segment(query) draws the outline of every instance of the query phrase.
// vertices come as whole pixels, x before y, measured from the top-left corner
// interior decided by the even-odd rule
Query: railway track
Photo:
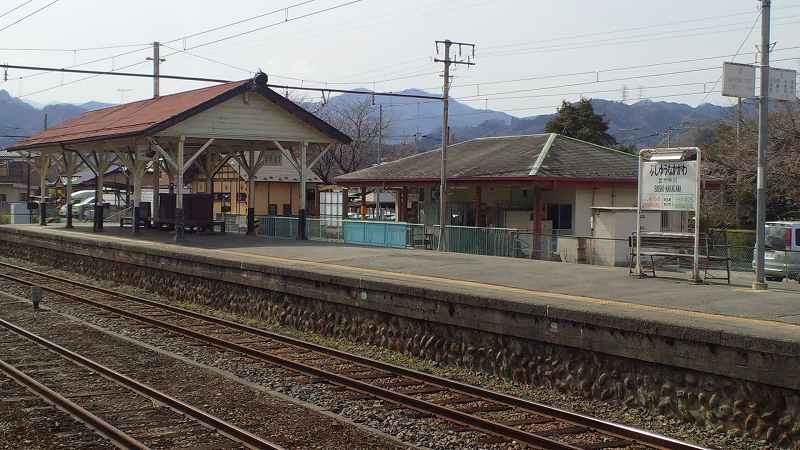
[[[495,443],[514,442],[531,448],[581,450],[608,449],[650,449],[691,450],[703,448],[659,435],[566,411],[447,379],[336,350],[234,322],[29,269],[0,262],[0,278],[30,286],[38,286],[58,296],[155,327],[258,360],[286,368],[313,383],[331,383],[340,389],[382,400],[399,408],[404,408],[445,419],[454,431],[477,431],[491,436]]]
[[[282,449],[276,445],[227,422],[33,333],[6,320],[0,319],[0,339],[4,349],[0,363],[0,371],[42,399],[87,425],[119,448],[144,450],[153,447],[177,447],[188,448],[199,443],[211,445],[216,448]]]

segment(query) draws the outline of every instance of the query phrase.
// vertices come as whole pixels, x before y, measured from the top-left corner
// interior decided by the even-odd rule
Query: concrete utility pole
[[[436,49],[438,54],[440,44],[444,46],[444,59],[436,58],[433,61],[444,63],[443,86],[443,114],[441,160],[440,189],[440,212],[439,216],[440,233],[438,245],[438,251],[446,251],[447,229],[449,222],[447,207],[447,149],[449,142],[449,122],[448,118],[449,106],[450,72],[450,64],[463,65],[475,65],[474,59],[475,53],[475,45],[467,43],[455,42],[448,40],[443,41],[436,41]],[[451,49],[454,44],[458,47],[458,58],[452,58]],[[471,50],[471,55],[467,55],[465,59],[462,55],[462,50],[465,47]]]
[[[153,60],[153,88],[154,92],[153,94],[153,98],[158,98],[160,95],[160,63],[166,61],[166,59],[160,57],[160,43],[157,41],[153,43],[153,57],[148,57],[147,60]]]
[[[382,104],[379,104],[379,121],[378,125],[379,127],[378,158],[377,163],[379,167],[382,163],[382,146],[383,142],[382,137],[382,127],[383,121]],[[375,220],[383,220],[383,213],[382,209],[381,200],[382,186],[379,186],[375,191]]]
[[[764,273],[765,243],[765,228],[767,193],[766,188],[766,157],[768,142],[768,113],[769,91],[769,62],[770,40],[770,10],[771,0],[761,0],[762,6],[761,42],[759,116],[759,133],[757,167],[757,194],[756,263],[755,278],[752,284],[753,290],[766,290],[767,286]]]

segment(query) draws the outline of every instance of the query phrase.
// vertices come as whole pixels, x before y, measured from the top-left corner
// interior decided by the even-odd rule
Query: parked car
[[[800,281],[800,221],[785,221],[781,222],[766,222],[765,256],[764,269],[766,279],[770,281],[782,281],[785,277]],[[752,264],[755,268],[755,256]]]
[[[73,212],[77,211],[76,205],[85,201],[88,197],[94,198],[96,194],[96,190],[81,190],[73,193],[71,197],[71,202],[73,206]],[[65,218],[67,210],[67,205],[65,204],[59,208],[59,215]]]

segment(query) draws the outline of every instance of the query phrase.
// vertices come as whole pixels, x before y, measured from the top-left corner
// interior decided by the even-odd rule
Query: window
[[[0,177],[5,177],[9,176],[9,162],[7,161],[0,161]]]
[[[572,229],[572,204],[549,204],[547,207],[547,219],[552,221],[552,230],[568,230]]]
[[[277,204],[269,204],[268,207],[268,215],[271,216],[277,216]]]
[[[283,204],[283,216],[292,216],[292,208],[291,204]]]
[[[0,194],[0,204],[3,204],[7,202],[7,195],[5,194]]]
[[[795,229],[794,247],[800,247],[800,228]]]

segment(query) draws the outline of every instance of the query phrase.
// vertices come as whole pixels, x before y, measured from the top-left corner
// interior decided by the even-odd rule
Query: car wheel
[[[766,278],[768,281],[781,282],[783,281],[783,277],[773,276],[767,276]]]

